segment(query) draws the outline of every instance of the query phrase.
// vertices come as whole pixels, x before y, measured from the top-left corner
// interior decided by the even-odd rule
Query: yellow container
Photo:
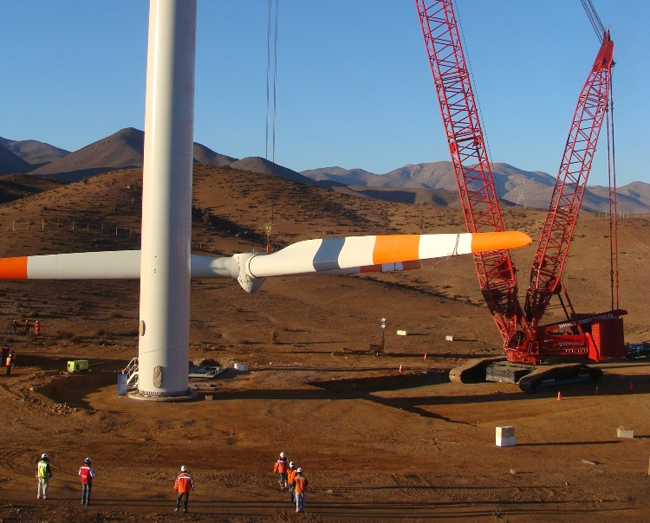
[[[67,372],[72,373],[86,371],[88,370],[88,360],[69,360],[67,363]]]

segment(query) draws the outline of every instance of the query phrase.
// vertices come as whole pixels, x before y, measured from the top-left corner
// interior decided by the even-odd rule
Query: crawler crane
[[[508,249],[473,255],[480,288],[502,337],[506,357],[473,361],[450,372],[451,381],[472,381],[484,379],[517,383],[523,390],[530,391],[557,383],[599,379],[603,371],[582,364],[587,360],[598,362],[604,359],[623,356],[624,351],[622,310],[614,302],[614,279],[612,279],[612,310],[596,314],[577,314],[561,281],[599,135],[609,105],[614,46],[609,31],[605,31],[589,0],[582,0],[587,13],[599,29],[601,45],[578,100],[562,160],[534,259],[524,306],[519,303],[513,262]],[[464,218],[469,232],[505,230],[474,96],[454,12],[452,0],[415,0],[455,174]],[[542,325],[541,320],[553,297],[557,297],[566,316],[563,322]]]

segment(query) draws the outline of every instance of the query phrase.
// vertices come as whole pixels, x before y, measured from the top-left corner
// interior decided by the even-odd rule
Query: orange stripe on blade
[[[0,258],[0,279],[8,280],[13,279],[19,280],[24,279],[24,280],[28,279],[27,270],[27,257],[12,257],[10,258]]]
[[[473,253],[482,252],[505,249],[511,249],[524,246],[532,242],[532,239],[524,233],[517,231],[504,231],[502,232],[474,233],[472,236],[471,250]]]
[[[420,235],[399,235],[397,236],[377,236],[375,246],[373,252],[373,264],[379,264],[419,260],[419,249]]]

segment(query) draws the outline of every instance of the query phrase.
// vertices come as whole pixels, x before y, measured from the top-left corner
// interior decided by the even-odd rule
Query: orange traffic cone
[[[402,373],[402,365],[399,365],[399,367],[398,372],[401,373]]]
[[[562,398],[560,390],[559,392],[558,390],[557,401],[561,401]]]
[[[427,352],[425,352],[423,358],[425,361],[427,358]]]

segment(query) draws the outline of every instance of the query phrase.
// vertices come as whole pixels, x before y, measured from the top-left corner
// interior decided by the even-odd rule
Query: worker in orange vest
[[[294,493],[296,508],[296,512],[304,512],[305,502],[305,493],[308,482],[306,478],[302,474],[302,468],[298,468],[296,471],[294,489]]]
[[[38,320],[36,320],[34,324],[34,334],[37,339],[40,333],[40,325]]]
[[[181,498],[185,497],[184,502],[184,507],[183,512],[188,513],[188,503],[190,490],[194,491],[194,484],[191,475],[187,472],[187,468],[184,464],[180,469],[180,473],[177,477],[174,484],[174,490],[178,493],[176,501],[176,506],[174,510],[176,512],[179,510]]]
[[[5,366],[6,364],[6,360],[10,353],[10,350],[9,346],[5,344],[2,350],[2,359],[1,366]]]
[[[296,470],[294,461],[289,462],[289,467],[287,471],[287,480],[290,496],[291,503],[294,504],[295,502],[294,491]]]
[[[16,357],[13,349],[11,349],[5,360],[6,371],[6,375],[10,375],[11,371],[15,365],[15,361]]]
[[[275,462],[274,467],[274,473],[279,475],[280,488],[283,489],[287,488],[287,479],[288,461],[284,452],[281,452],[279,459]]]

